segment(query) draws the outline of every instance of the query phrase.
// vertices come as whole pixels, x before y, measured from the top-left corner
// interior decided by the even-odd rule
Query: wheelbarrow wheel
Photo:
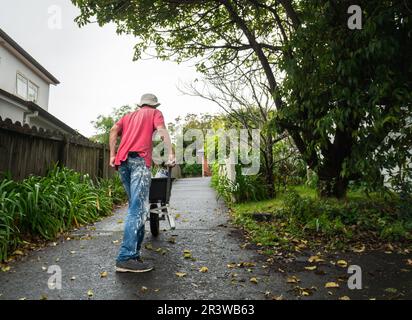
[[[159,215],[156,213],[150,212],[150,229],[153,236],[156,237],[159,235],[160,225],[159,219]],[[151,209],[153,209],[157,207],[157,205],[151,205]]]

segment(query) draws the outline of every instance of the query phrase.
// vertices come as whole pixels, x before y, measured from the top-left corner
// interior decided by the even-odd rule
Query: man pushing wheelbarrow
[[[175,157],[170,138],[161,111],[156,109],[160,105],[156,96],[152,94],[144,94],[140,100],[139,109],[124,116],[113,126],[110,132],[110,166],[115,167],[119,171],[121,180],[128,196],[129,202],[128,213],[125,222],[123,241],[116,262],[116,272],[147,272],[154,269],[153,265],[143,261],[141,257],[141,248],[145,231],[145,220],[149,213],[149,196],[151,180],[152,149],[153,145],[152,141],[153,133],[157,131],[164,143],[168,154],[168,160],[167,165],[171,167],[175,165]],[[121,136],[121,141],[116,155],[117,136]]]

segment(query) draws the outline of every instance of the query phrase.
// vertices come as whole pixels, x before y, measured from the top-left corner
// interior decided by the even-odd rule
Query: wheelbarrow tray
[[[169,201],[171,193],[172,183],[174,179],[175,178],[169,178],[171,179],[164,177],[166,178],[152,178],[151,180],[151,184],[149,196],[149,202],[152,203],[161,203],[165,204],[169,203]],[[169,180],[170,184],[169,186],[168,182]]]
[[[151,231],[154,236],[158,236],[160,229],[159,220],[168,220],[171,230],[175,230],[175,223],[174,218],[171,213],[169,207],[169,202],[171,193],[173,178],[171,178],[171,168],[169,168],[169,177],[159,178],[152,178],[150,190],[149,194],[150,212],[150,227]]]

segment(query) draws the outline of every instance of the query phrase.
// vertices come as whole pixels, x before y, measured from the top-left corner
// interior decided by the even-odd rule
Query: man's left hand
[[[111,156],[110,159],[109,164],[111,167],[115,167],[115,160],[116,156]]]

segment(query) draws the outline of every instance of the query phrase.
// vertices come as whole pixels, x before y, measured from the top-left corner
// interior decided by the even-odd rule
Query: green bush
[[[98,183],[99,190],[102,192],[106,192],[109,197],[112,201],[114,205],[118,205],[122,204],[127,201],[127,195],[125,191],[119,175],[117,173],[115,176],[110,179],[100,179]]]
[[[215,163],[212,167],[212,186],[216,191],[219,197],[221,197],[225,202],[230,203],[234,200],[239,203],[264,200],[268,198],[267,187],[263,179],[260,175],[252,175],[250,176],[241,174],[241,166],[236,166],[236,181],[234,182],[230,181],[225,175],[219,175],[219,164]]]
[[[201,177],[202,175],[202,164],[199,164],[195,163],[193,164],[183,164],[182,167],[182,173],[183,177]]]
[[[56,166],[44,177],[32,176],[18,183],[6,178],[0,180],[0,261],[6,259],[9,254],[21,241],[23,237],[39,238],[49,240],[55,238],[58,234],[69,230],[75,226],[77,227],[95,221],[101,217],[109,215],[114,204],[119,204],[125,200],[126,196],[118,176],[110,179],[95,182],[86,175],[80,174],[66,168],[61,168]]]

